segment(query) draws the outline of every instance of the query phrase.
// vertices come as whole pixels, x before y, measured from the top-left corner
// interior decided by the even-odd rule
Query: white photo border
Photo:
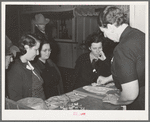
[[[124,2],[125,1],[118,2],[120,1],[113,1],[109,2],[107,1],[103,2],[97,1],[69,2],[42,2],[35,2],[37,1],[31,2],[22,2],[19,1],[15,2],[2,2],[1,5],[1,26],[2,24],[1,33],[1,44],[2,42],[1,48],[2,70],[2,79],[1,83],[2,83],[1,88],[2,98],[1,103],[2,101],[2,120],[148,120],[149,116],[149,66],[149,41],[148,43],[149,37],[149,31],[148,19],[149,15],[148,11],[149,7],[148,6],[148,2],[144,1],[136,1],[132,2],[128,1]],[[33,5],[82,5],[145,5],[146,19],[145,26],[146,42],[145,46],[146,52],[146,84],[145,82],[146,90],[146,94],[145,92],[146,97],[145,108],[147,108],[143,111],[129,111],[117,110],[119,111],[113,110],[82,110],[84,111],[78,110],[35,110],[7,110],[3,107],[5,107],[5,93],[4,95],[5,87],[5,38],[5,29],[6,19],[5,21],[6,15],[5,14],[6,5],[30,5],[28,4]],[[83,116],[74,115],[73,112],[81,113],[85,113],[85,115]]]

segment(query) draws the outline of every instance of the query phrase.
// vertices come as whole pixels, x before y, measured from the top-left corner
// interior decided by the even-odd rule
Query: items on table
[[[75,104],[72,102],[75,102],[81,99],[85,99],[83,98],[87,97],[87,95],[79,94],[73,91],[74,92],[70,92],[63,95],[59,96],[50,97],[49,99],[45,100],[45,102],[49,109],[61,109],[65,110],[78,109],[85,109],[83,108],[80,106],[80,108],[76,102]]]

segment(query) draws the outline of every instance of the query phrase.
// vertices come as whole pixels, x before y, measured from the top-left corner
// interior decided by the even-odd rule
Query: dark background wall
[[[12,41],[16,46],[19,39],[19,33],[18,35],[19,29],[19,13],[20,7],[15,5],[7,5],[6,8],[6,13],[5,11],[6,19],[5,17],[6,21],[6,26],[5,24],[6,28],[5,26],[6,30],[6,34]]]

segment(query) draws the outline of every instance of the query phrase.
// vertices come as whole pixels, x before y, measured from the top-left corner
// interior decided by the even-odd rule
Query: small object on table
[[[107,94],[105,98],[103,98],[103,102],[112,103],[110,104],[116,105],[119,98],[120,97],[116,94]]]
[[[78,103],[74,103],[74,105],[78,105]]]
[[[66,106],[60,106],[61,110],[62,109]]]
[[[71,103],[69,104],[67,105],[69,106],[73,106],[75,104]]]
[[[64,107],[63,110],[68,110],[68,109]]]
[[[100,84],[93,82],[95,83],[91,83],[92,86],[96,87],[100,86],[98,87],[105,87],[109,88],[115,86],[114,82],[110,82],[105,84]]]
[[[75,106],[69,106],[69,110],[72,110],[74,107]]]
[[[76,91],[74,95],[78,95],[78,93]]]
[[[93,82],[95,83],[90,84],[93,86],[98,86],[100,84]]]
[[[80,110],[85,110],[85,107],[81,107]]]
[[[79,103],[69,103],[69,104],[63,107],[60,107],[60,109],[65,110],[85,110],[85,107],[82,107],[81,103],[79,106]]]
[[[114,82],[110,82],[110,83],[105,84],[105,87],[111,88],[109,87],[115,87],[115,86]]]

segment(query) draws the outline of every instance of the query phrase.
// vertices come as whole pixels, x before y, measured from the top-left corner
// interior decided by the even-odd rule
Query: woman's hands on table
[[[107,83],[108,81],[107,77],[99,76],[97,80],[97,84],[99,84],[99,85]]]
[[[112,75],[111,75],[107,77],[101,76],[98,77],[97,82],[100,86],[100,84],[105,84],[111,81],[113,81]]]

